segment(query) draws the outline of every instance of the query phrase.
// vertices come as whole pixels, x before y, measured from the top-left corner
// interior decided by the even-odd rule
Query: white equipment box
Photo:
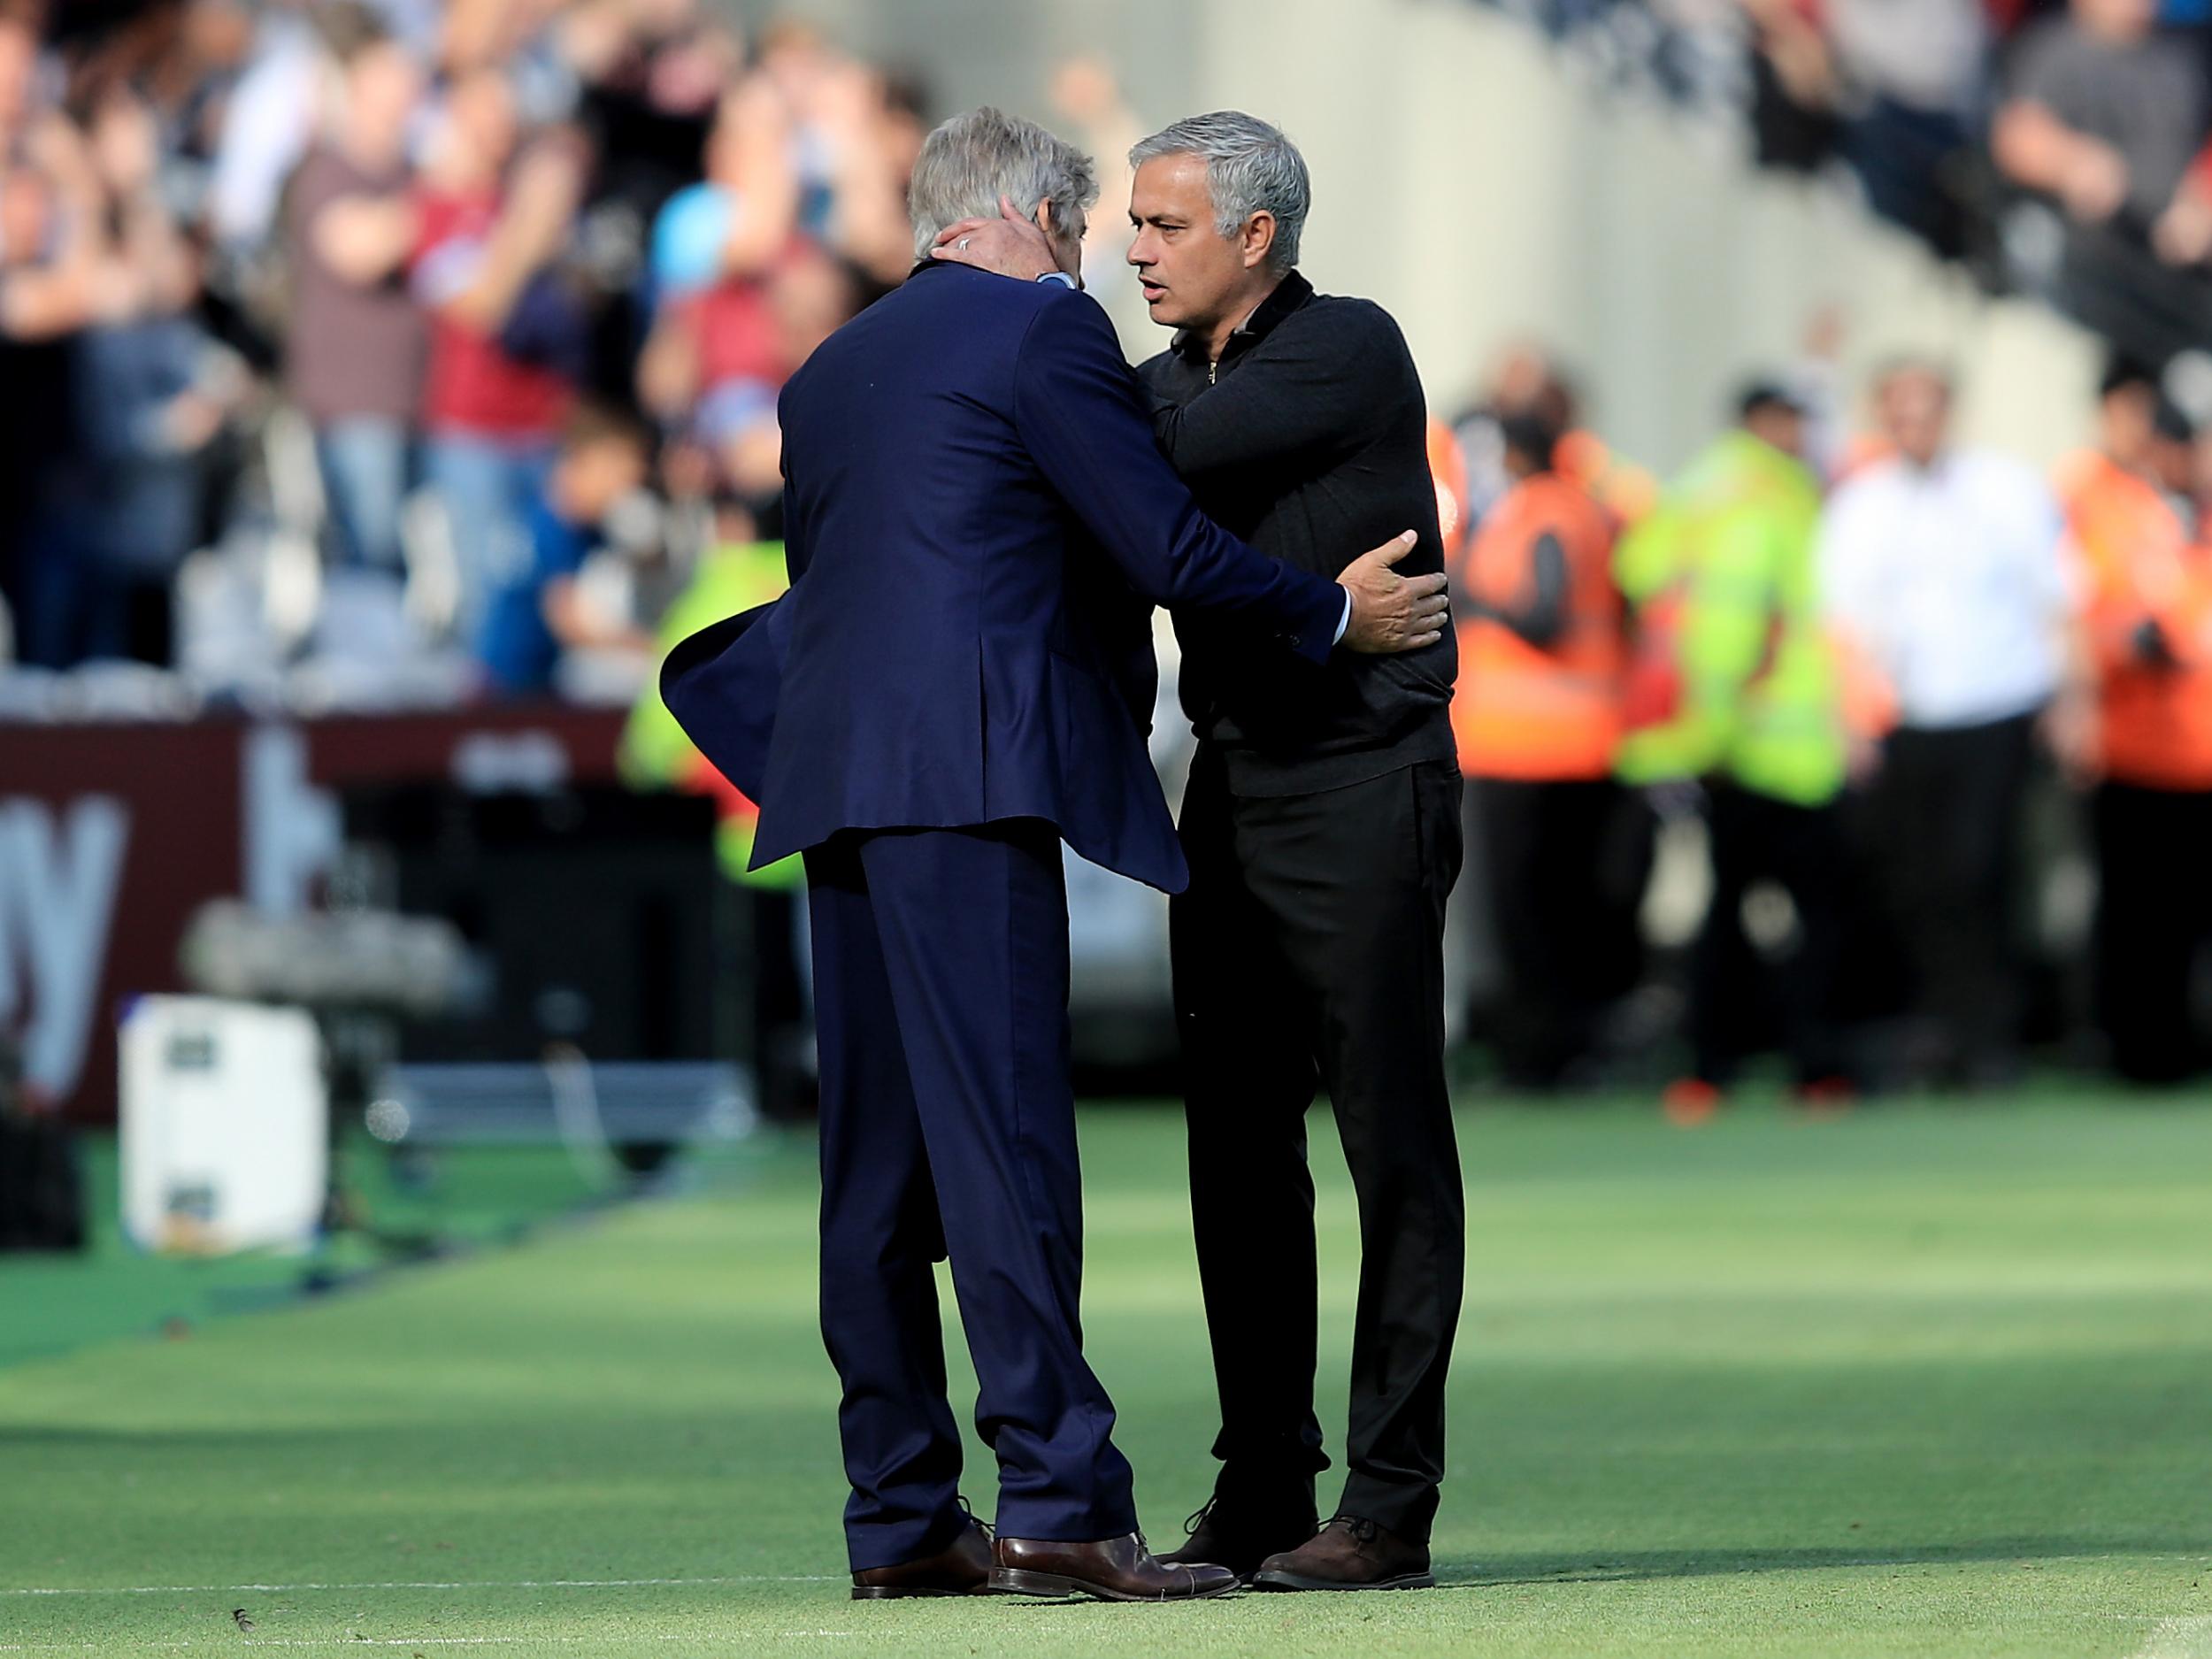
[[[142,1249],[205,1256],[259,1248],[303,1248],[313,1240],[322,1217],[327,1183],[327,1098],[317,1025],[303,1011],[203,997],[146,995],[127,1010],[120,1033],[120,1141],[123,1225],[127,1235]]]

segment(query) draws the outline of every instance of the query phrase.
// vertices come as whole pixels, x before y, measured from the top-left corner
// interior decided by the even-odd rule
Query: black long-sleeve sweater
[[[1427,459],[1425,399],[1410,355],[1393,318],[1368,300],[1320,295],[1292,271],[1232,337],[1217,365],[1188,330],[1138,371],[1154,404],[1156,436],[1208,515],[1261,551],[1333,580],[1359,555],[1409,528],[1420,538],[1399,571],[1412,576],[1443,568],[1435,488]],[[1223,626],[1178,616],[1183,704],[1200,737],[1222,751],[1231,789],[1251,796],[1304,794],[1348,786],[1455,752],[1448,711],[1458,659],[1453,633],[1416,652],[1384,657],[1340,650],[1319,667]]]

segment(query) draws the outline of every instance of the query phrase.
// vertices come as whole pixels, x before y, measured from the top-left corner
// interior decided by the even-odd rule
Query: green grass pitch
[[[2042,1096],[2016,1105],[1905,1106],[1810,1123],[1755,1107],[1686,1134],[1645,1110],[1479,1110],[1461,1119],[1470,1197],[1470,1282],[1452,1394],[1452,1469],[1435,1543],[1442,1588],[1388,1595],[1250,1595],[1184,1608],[980,1601],[850,1603],[842,1578],[833,1379],[814,1334],[810,1148],[797,1137],[752,1142],[701,1196],[637,1205],[341,1295],[201,1325],[187,1340],[117,1340],[0,1368],[0,1653],[299,1650],[544,1655],[2008,1655],[2192,1659],[2212,1655],[2212,1113],[2200,1106]],[[1177,1120],[1151,1108],[1087,1114],[1088,1331],[1155,1540],[1172,1540],[1209,1486],[1212,1397],[1188,1239]],[[1353,1206],[1325,1113],[1314,1118],[1324,1246],[1323,1413],[1336,1450],[1354,1278]],[[993,1482],[977,1448],[966,1486],[987,1514]]]

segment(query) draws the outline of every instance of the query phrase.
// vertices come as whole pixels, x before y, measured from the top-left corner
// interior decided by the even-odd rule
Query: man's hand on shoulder
[[[1338,580],[1351,597],[1351,611],[1340,645],[1363,654],[1397,654],[1436,644],[1448,621],[1448,601],[1444,592],[1448,579],[1441,573],[1413,577],[1402,576],[1394,567],[1412,552],[1418,540],[1411,529],[1356,559]]]
[[[969,219],[948,227],[937,236],[929,254],[933,259],[961,264],[1023,281],[1033,281],[1059,269],[1042,229],[1021,215],[1009,196],[1001,196],[999,219]]]

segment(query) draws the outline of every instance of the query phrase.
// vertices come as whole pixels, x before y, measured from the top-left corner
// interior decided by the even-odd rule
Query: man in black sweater
[[[1192,1209],[1222,1412],[1216,1490],[1180,1558],[1224,1563],[1273,1589],[1407,1587],[1431,1583],[1428,1540],[1444,1465],[1444,1391],[1463,1288],[1463,1202],[1443,1064],[1442,945],[1446,902],[1461,861],[1459,780],[1448,712],[1457,657],[1452,634],[1406,655],[1302,669],[1271,660],[1230,632],[1178,617],[1183,703],[1201,738],[1179,821],[1192,881],[1170,912],[1176,1006],[1186,1053]],[[1399,328],[1371,302],[1319,295],[1294,267],[1310,192],[1304,161],[1278,129],[1227,111],[1179,122],[1133,150],[1132,262],[1155,321],[1178,329],[1170,348],[1141,366],[1161,445],[1208,515],[1266,553],[1333,578],[1347,547],[1369,546],[1410,524],[1420,534],[1404,572],[1437,572],[1443,564],[1421,388]],[[1328,1089],[1360,1205],[1362,1247],[1344,1493],[1327,1525],[1317,1528],[1315,1475],[1328,1465],[1315,1411],[1317,1264],[1303,1119],[1319,1086]],[[969,223],[948,231],[941,254],[1023,275],[1021,230]]]

